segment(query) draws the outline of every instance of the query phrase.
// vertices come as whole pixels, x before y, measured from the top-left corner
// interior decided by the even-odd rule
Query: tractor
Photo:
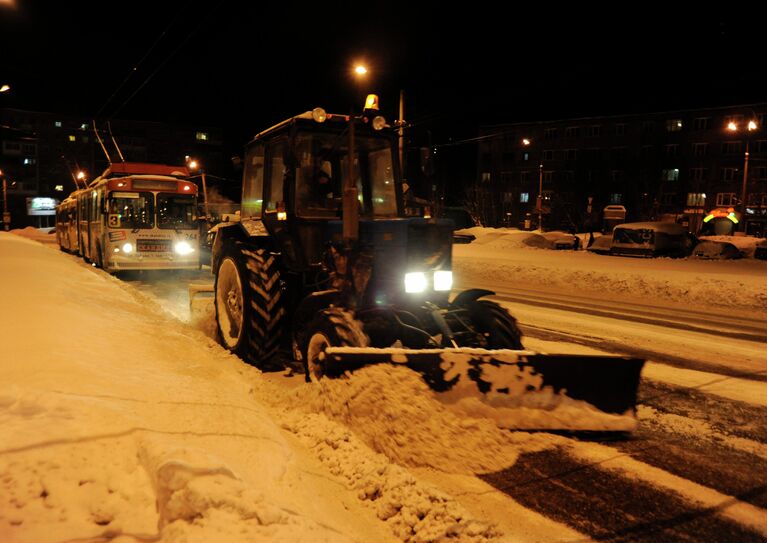
[[[522,393],[548,387],[616,414],[633,410],[643,360],[614,357],[543,355],[524,350],[519,325],[504,307],[487,298],[494,292],[472,288],[453,295],[452,254],[454,223],[449,219],[406,215],[395,131],[380,114],[373,98],[361,114],[339,115],[318,108],[295,116],[257,134],[245,147],[240,221],[218,224],[212,244],[211,268],[215,277],[213,301],[221,345],[258,367],[270,368],[283,352],[303,366],[307,382],[340,375],[364,365],[383,362],[403,364],[420,373],[432,389],[439,392],[469,385],[481,395],[491,393],[511,394],[520,388],[509,384],[523,382]]]

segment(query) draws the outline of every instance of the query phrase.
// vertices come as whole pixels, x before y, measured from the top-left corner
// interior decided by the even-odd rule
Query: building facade
[[[116,119],[98,128],[106,153],[96,135],[91,121],[83,117],[6,108],[0,110],[0,169],[6,190],[4,205],[11,213],[13,228],[50,225],[37,216],[29,216],[27,209],[27,198],[44,197],[61,200],[77,188],[75,177],[79,171],[84,172],[86,182],[95,178],[105,170],[110,160],[114,162],[127,161],[183,165],[187,156],[195,157],[210,171],[228,171],[231,167],[224,151],[222,130],[218,128],[181,126],[155,122],[129,121]]]
[[[485,225],[535,227],[540,215],[545,229],[610,229],[611,223],[605,221],[604,210],[609,205],[613,211],[625,208],[625,221],[668,220],[686,224],[693,233],[709,233],[716,223],[716,233],[743,232],[749,235],[764,236],[767,232],[767,159],[767,103],[715,108],[510,124],[481,127],[477,179],[471,199]]]

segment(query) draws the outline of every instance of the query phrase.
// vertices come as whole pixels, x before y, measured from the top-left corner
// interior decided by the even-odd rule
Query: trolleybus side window
[[[196,228],[195,219],[195,199],[192,195],[161,193],[157,194],[158,228],[175,229],[183,228],[187,229]]]
[[[154,207],[154,195],[150,192],[113,192],[109,194],[108,215],[108,225],[113,228],[129,228],[133,229],[153,227]]]

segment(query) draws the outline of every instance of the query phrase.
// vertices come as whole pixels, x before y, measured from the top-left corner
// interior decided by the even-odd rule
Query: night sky
[[[480,124],[724,105],[765,100],[767,75],[762,56],[761,33],[756,16],[698,7],[692,13],[671,12],[663,5],[613,3],[610,8],[563,8],[553,2],[529,9],[518,3],[465,2],[460,10],[438,2],[249,2],[192,2],[156,1],[63,2],[36,0],[0,0],[0,79],[14,88],[2,96],[1,106],[77,114],[102,120],[117,118],[211,124],[225,128],[230,139],[240,145],[255,133],[291,115],[322,105],[330,112],[348,112],[366,91],[378,92],[385,117],[395,118],[400,89],[405,91],[406,118],[431,132],[434,144],[471,136]],[[365,85],[355,84],[349,70],[356,59],[364,60],[372,71]]]

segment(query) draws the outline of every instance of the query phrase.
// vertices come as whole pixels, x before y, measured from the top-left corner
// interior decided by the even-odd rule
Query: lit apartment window
[[[62,127],[62,122],[60,121],[55,121],[55,124],[54,122],[55,127],[60,128]]]
[[[529,196],[530,196],[529,192],[522,192],[520,193],[520,197],[519,199],[520,203],[528,203],[529,201]]]
[[[524,154],[523,152],[523,161],[528,161],[529,159],[529,153],[525,152]]]
[[[76,140],[76,136],[74,135],[69,135],[68,137],[68,141],[71,142],[75,142]]]
[[[681,119],[670,119],[666,121],[666,132],[673,132],[682,131],[683,123]]]
[[[706,156],[707,152],[708,143],[693,143],[693,153],[695,157],[701,158]]]
[[[697,131],[708,130],[710,127],[710,117],[702,117],[700,118],[695,118],[693,121],[693,129]]]
[[[491,177],[491,176],[490,172],[482,172],[481,175],[481,181],[484,182],[489,182]]]
[[[23,160],[23,164],[27,166],[36,164],[36,159],[34,158],[24,158]]]
[[[63,192],[64,190],[64,186],[62,185],[55,185],[54,190],[58,192]]]
[[[621,204],[623,200],[623,195],[620,193],[611,193],[609,197],[609,203],[612,204]]]
[[[204,132],[197,132],[196,135],[196,140],[199,141],[208,141],[209,137],[208,133]]]
[[[679,181],[679,169],[663,169],[661,177],[663,181]]]
[[[81,123],[80,128],[81,131],[85,131],[89,128],[88,127],[87,123]]]
[[[721,207],[722,206],[732,206],[736,205],[737,201],[735,193],[717,193],[716,200],[716,205]]]
[[[688,193],[687,198],[687,206],[704,206],[706,197],[705,193]]]

